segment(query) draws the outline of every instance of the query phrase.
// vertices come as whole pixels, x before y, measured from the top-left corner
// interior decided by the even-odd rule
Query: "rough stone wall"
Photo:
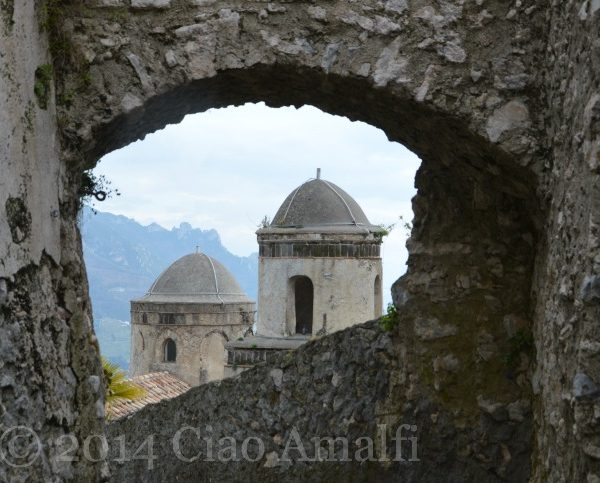
[[[94,39],[110,30],[109,8],[81,14],[94,17],[97,34],[81,41],[81,49],[92,59],[92,88],[109,96],[100,109],[86,109],[98,96],[83,97],[70,108],[84,117],[96,116],[79,135],[83,150],[91,159],[184,114],[217,106],[261,99],[272,105],[311,103],[328,111],[373,123],[417,152],[424,160],[417,179],[419,194],[413,203],[416,215],[410,246],[409,272],[395,288],[395,301],[402,315],[397,341],[402,371],[387,375],[393,397],[388,402],[383,420],[396,424],[411,419],[424,429],[422,453],[431,480],[475,478],[522,481],[529,477],[532,443],[530,375],[532,317],[531,282],[541,217],[535,191],[536,175],[543,173],[538,137],[540,101],[534,93],[536,78],[530,66],[543,45],[536,29],[540,13],[532,3],[511,9],[503,3],[423,2],[334,2],[322,6],[300,2],[264,5],[216,2],[192,11],[173,1],[170,8],[128,12],[112,39],[127,37],[127,43],[100,47]],[[371,413],[371,424],[380,420]]]
[[[390,414],[390,408],[397,405],[397,382],[403,373],[402,340],[372,322],[338,332],[328,337],[306,344],[295,352],[279,356],[267,366],[250,369],[239,377],[195,388],[177,400],[147,407],[133,417],[112,423],[108,428],[108,440],[113,450],[111,468],[113,481],[166,481],[178,478],[184,481],[279,481],[283,478],[290,481],[427,481],[448,482],[471,481],[503,481],[488,470],[491,462],[468,457],[461,447],[464,435],[449,430],[447,422],[431,403],[421,404],[400,421],[397,412]],[[525,481],[526,472],[518,466],[523,463],[523,438],[531,429],[529,423],[513,420],[508,428],[495,416],[485,415],[478,438],[497,437],[506,438],[506,448],[516,460],[507,464],[507,481]],[[131,455],[152,434],[155,465],[151,471],[143,459],[121,463],[116,461],[122,448],[114,442],[123,438],[126,455]],[[328,444],[324,443],[316,461],[314,438],[347,438],[349,461],[344,461],[343,444],[335,443],[335,452],[327,453]],[[395,437],[401,424],[408,425],[401,430],[401,436],[418,438],[415,451],[410,440],[401,443],[402,450],[397,449]],[[218,452],[231,444],[221,438],[234,438],[239,461],[221,461],[232,457],[230,452]],[[371,438],[373,445],[371,461],[364,461],[368,452],[355,453],[367,444],[359,438]],[[307,457],[313,461],[299,461],[303,454],[290,448],[298,447],[293,430],[300,436]],[[249,461],[242,459],[243,443],[250,438],[257,438],[264,446],[260,453],[255,439],[246,448]],[[522,414],[523,410],[516,407],[511,414]],[[212,440],[212,454],[205,438]],[[431,411],[441,419],[430,418]],[[428,454],[435,447],[435,458]],[[291,461],[283,461],[286,454]]]
[[[282,462],[286,445],[294,427],[302,440],[308,458],[315,458],[313,437],[349,436],[349,455],[352,460],[358,447],[353,444],[360,437],[371,437],[374,442],[374,460],[386,454],[390,460],[396,455],[394,437],[397,426],[391,425],[383,432],[388,439],[384,449],[374,416],[382,416],[382,409],[390,395],[390,374],[398,370],[398,347],[389,333],[381,331],[374,322],[351,330],[341,331],[321,340],[307,343],[296,352],[278,356],[269,366],[250,369],[237,378],[194,388],[177,400],[177,404],[163,403],[147,407],[133,417],[109,424],[107,436],[111,442],[123,436],[127,454],[132,454],[150,434],[154,434],[153,448],[156,459],[154,470],[149,471],[147,461],[140,460],[123,464],[114,461],[111,469],[113,481],[281,481],[326,481],[330,479],[350,481],[387,481],[401,475],[410,478],[427,472],[426,465],[408,465],[409,472],[397,474],[402,464],[391,461],[383,465],[372,461],[364,463],[332,462],[297,462],[301,455],[293,450],[288,453],[292,462]],[[261,439],[265,456],[256,462],[219,462],[220,438],[234,437],[238,456],[241,460],[243,441],[250,437]],[[258,457],[258,447],[255,440],[246,449],[252,460]],[[204,438],[212,439],[214,462],[206,461],[210,456]],[[332,460],[343,458],[342,445],[337,444]],[[402,447],[405,461],[412,456],[409,442]],[[194,461],[183,463],[174,450],[174,440],[182,459],[200,456]],[[414,436],[415,432],[405,431],[404,436]],[[119,450],[115,446],[112,460]],[[226,459],[232,454],[222,453]]]
[[[586,1],[549,2],[546,22],[551,26],[547,50],[540,65],[545,87],[545,174],[539,191],[548,210],[543,233],[544,256],[537,267],[535,286],[537,294],[535,334],[537,353],[537,366],[533,381],[533,389],[538,402],[536,443],[540,454],[535,477],[542,481],[585,481],[592,483],[600,481],[600,314],[600,40],[600,2]]]
[[[490,177],[466,165],[462,168],[462,179],[453,178],[444,162],[437,164],[424,160],[416,179],[419,194],[412,200],[415,216],[409,247],[408,271],[393,287],[394,301],[400,314],[399,337],[403,349],[401,366],[405,371],[396,390],[395,400],[402,420],[418,413],[418,425],[428,427],[431,446],[423,447],[424,458],[433,458],[431,475],[443,475],[444,465],[433,463],[439,455],[446,463],[463,464],[462,468],[452,467],[449,475],[469,474],[470,465],[485,468],[488,473],[487,480],[526,481],[530,473],[532,400],[530,386],[532,357],[532,310],[529,291],[535,255],[536,233],[526,200],[515,197],[505,179]],[[443,447],[449,433],[454,439],[453,453]]]
[[[221,2],[191,10],[176,2],[164,10],[131,11],[115,26],[107,8],[81,14],[95,19],[80,47],[91,58],[92,94],[75,101],[72,108],[83,128],[73,127],[91,162],[103,153],[191,111],[261,99],[272,105],[309,103],[330,112],[369,122],[385,130],[391,139],[402,141],[424,159],[416,182],[420,192],[414,203],[416,217],[410,245],[409,272],[395,288],[395,301],[403,315],[397,341],[402,371],[388,376],[393,394],[385,410],[389,422],[412,420],[424,429],[422,450],[431,480],[472,477],[524,481],[530,473],[532,441],[530,380],[532,313],[530,299],[532,274],[541,217],[535,191],[536,177],[543,171],[538,140],[540,101],[534,93],[537,79],[531,65],[543,45],[536,29],[541,13],[534,4],[524,2],[512,9],[503,2],[360,2],[335,2],[314,5],[301,2],[269,5]],[[108,96],[95,110],[88,107],[98,103],[94,90]],[[102,40],[111,27],[118,31],[109,36],[116,44]],[[379,420],[371,413],[372,425]]]
[[[97,344],[91,328],[91,315],[80,241],[76,224],[76,187],[67,176],[65,165],[60,162],[53,80],[45,31],[40,26],[36,2],[2,1],[0,5],[0,436],[0,451],[8,457],[0,460],[0,481],[57,481],[78,475],[80,481],[97,479],[108,470],[104,463],[85,462],[80,449],[73,454],[78,460],[61,462],[57,458],[63,449],[55,444],[67,434],[83,440],[86,434],[102,432],[103,422],[103,394]],[[11,458],[10,443],[16,436],[23,436],[12,454],[18,455],[31,440],[29,430],[36,431],[42,445],[39,456],[31,466],[17,467],[28,463],[28,458]],[[13,429],[19,426],[30,429]]]
[[[328,112],[371,123],[416,152],[424,160],[418,175],[408,273],[393,289],[402,316],[390,349],[372,327],[366,343],[361,328],[350,329],[299,350],[281,370],[306,379],[303,412],[331,417],[349,435],[374,428],[377,422],[417,424],[423,464],[404,467],[388,476],[422,481],[505,480],[599,481],[598,428],[598,269],[598,24],[600,17],[599,1],[410,0],[295,2],[147,0],[98,0],[65,2],[60,16],[65,30],[48,45],[55,54],[57,89],[47,80],[48,48],[31,2],[0,1],[1,170],[0,213],[0,299],[2,423],[35,424],[44,437],[69,432],[84,435],[97,430],[98,372],[76,224],[77,189],[82,170],[93,165],[100,156],[196,111],[259,100],[272,106],[312,104]],[[290,400],[285,391],[269,393],[269,366],[242,374],[240,380],[194,389],[187,398],[207,403],[210,410],[181,400],[145,410],[122,428],[144,432],[150,414],[163,415],[157,430],[166,434],[179,423],[199,424],[210,418],[224,431],[249,431],[236,407],[258,415],[253,431],[285,433],[296,420],[310,435],[319,422],[276,404]],[[334,362],[307,367],[318,356],[310,351],[329,352],[332,361],[362,362],[336,395],[345,403],[328,407],[331,387],[307,381],[339,366]],[[96,478],[102,464],[51,465],[53,449],[47,446],[34,474]],[[357,429],[345,425],[343,407],[364,407]],[[191,477],[194,465],[161,466],[159,471]],[[258,393],[246,404],[235,400],[235,383]],[[295,466],[296,475],[327,475],[325,466]],[[142,468],[136,463],[115,469],[117,475],[131,475]],[[0,476],[19,474],[19,470],[0,465]],[[354,469],[357,478],[370,475],[368,467]]]

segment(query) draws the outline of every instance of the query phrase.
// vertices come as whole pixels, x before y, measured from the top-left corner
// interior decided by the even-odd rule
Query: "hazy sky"
[[[97,209],[127,216],[145,224],[155,222],[169,229],[185,221],[197,228],[218,230],[224,246],[237,255],[247,255],[257,251],[255,231],[265,214],[271,219],[288,194],[306,180],[315,176],[317,167],[322,168],[322,177],[338,185],[356,199],[372,223],[396,224],[400,215],[409,221],[413,218],[410,201],[414,193],[414,178],[420,159],[400,144],[389,142],[382,131],[366,124],[327,114],[313,107],[271,109],[262,104],[248,104],[244,106],[210,110],[204,113],[188,116],[179,124],[170,126],[122,149],[104,156],[94,172],[104,174],[122,194],[95,205]],[[383,249],[384,285],[387,294],[392,283],[405,271],[406,251],[404,245],[407,233],[399,224],[385,240]]]

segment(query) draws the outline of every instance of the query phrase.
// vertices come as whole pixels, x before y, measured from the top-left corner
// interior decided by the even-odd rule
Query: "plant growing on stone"
[[[85,171],[82,176],[79,190],[80,206],[82,206],[88,202],[93,198],[96,200],[101,202],[114,195],[119,197],[121,193],[116,189],[111,188],[111,182],[103,175],[98,176],[91,171]]]
[[[5,29],[8,33],[14,25],[14,0],[0,0],[0,16],[2,16],[4,20]]]
[[[124,400],[129,401],[135,401],[145,397],[146,391],[141,387],[126,379],[126,375],[117,364],[115,364],[102,357],[102,365],[105,383],[105,402],[108,409],[116,402]]]
[[[263,228],[267,228],[270,226],[271,222],[270,218],[266,215],[265,215],[261,221],[257,226],[259,229]]]
[[[38,103],[41,109],[47,109],[51,91],[51,84],[53,76],[53,69],[51,64],[43,64],[36,69],[35,74],[34,92],[38,101]]]
[[[377,225],[380,229],[375,232],[375,235],[379,237],[380,239],[384,237],[389,235],[396,227],[397,223],[389,224],[381,223]],[[401,225],[401,227],[404,231],[407,238],[411,236],[410,235],[412,230],[412,223],[405,220],[404,216],[399,216],[399,220]]]
[[[373,234],[380,239],[381,239],[386,236],[388,236],[395,227],[395,224],[389,224],[381,223],[377,225],[380,228]]]
[[[39,0],[37,8],[37,14],[40,31],[47,33],[53,68],[55,74],[55,87],[57,94],[57,104],[68,109],[73,101],[75,91],[85,90],[91,84],[91,78],[89,70],[89,65],[81,51],[75,48],[69,28],[65,28],[64,21],[68,16],[68,11],[83,7],[78,0]],[[67,86],[61,74],[67,69],[72,72],[77,74],[75,84]]]
[[[381,328],[386,331],[391,331],[397,326],[399,322],[397,309],[393,303],[389,303],[387,307],[387,313],[379,319],[379,323]]]
[[[50,52],[54,62],[57,67],[63,67],[71,60],[72,54],[72,45],[70,39],[63,26],[63,21],[65,17],[64,9],[66,5],[71,0],[44,0],[39,4],[38,11],[39,26],[41,31],[45,31],[48,35]]]

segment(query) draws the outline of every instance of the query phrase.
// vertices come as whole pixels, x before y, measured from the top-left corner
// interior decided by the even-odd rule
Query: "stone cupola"
[[[259,314],[257,331],[260,336],[281,337],[296,335],[326,334],[380,316],[382,308],[382,264],[380,254],[382,235],[381,227],[371,224],[359,204],[344,190],[330,181],[321,179],[319,170],[316,178],[307,181],[292,191],[281,205],[271,223],[257,231],[259,250]]]
[[[218,261],[202,253],[192,253],[177,260],[164,271],[151,286],[147,294],[139,299],[131,301],[131,376],[164,371],[173,374],[192,386],[223,378],[225,361],[225,343],[246,335],[251,329],[256,312],[255,304],[243,291],[231,273]]]

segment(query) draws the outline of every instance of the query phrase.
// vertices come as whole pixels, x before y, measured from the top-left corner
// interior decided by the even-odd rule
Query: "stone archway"
[[[421,429],[425,453],[450,431],[462,435],[443,450],[444,458],[457,459],[462,471],[483,477],[491,470],[495,478],[522,480],[528,476],[532,440],[530,366],[509,367],[505,362],[515,336],[531,336],[531,282],[539,224],[539,212],[535,195],[536,175],[530,167],[537,154],[531,101],[524,90],[530,77],[519,55],[507,54],[489,67],[490,48],[467,51],[465,41],[473,34],[467,24],[473,13],[468,6],[457,5],[443,12],[429,7],[407,9],[397,2],[382,3],[371,16],[358,12],[351,3],[337,2],[328,8],[296,4],[281,4],[275,11],[243,10],[221,2],[199,8],[191,18],[187,9],[149,9],[130,11],[113,38],[127,37],[129,43],[99,48],[97,35],[76,44],[79,51],[95,57],[89,68],[91,84],[85,95],[75,99],[65,114],[85,163],[79,169],[88,167],[102,155],[186,115],[211,108],[264,100],[269,106],[310,104],[330,113],[368,122],[415,151],[423,162],[416,179],[418,194],[413,203],[415,215],[407,274],[394,288],[394,300],[401,313],[401,328],[395,341],[402,349],[402,370],[389,380],[402,379],[404,383],[389,387],[391,397],[384,405],[395,424],[410,418]],[[110,7],[85,12],[83,18],[93,18],[98,32],[109,32],[113,21]],[[525,424],[507,418],[498,422],[495,408],[518,407]],[[477,443],[489,467],[470,457],[456,456]],[[77,80],[66,76],[63,89],[69,89]],[[478,442],[479,434],[491,434],[493,441]],[[416,407],[427,407],[416,419],[412,415]],[[431,424],[433,416],[444,422],[438,426]],[[520,26],[510,24],[510,29],[520,33]]]
[[[547,302],[561,315],[549,317],[555,332],[574,310],[582,320],[593,320],[596,281],[592,262],[576,262],[590,274],[575,305],[572,284],[583,282],[577,274],[559,281],[555,268],[566,256],[546,240],[567,239],[561,224],[538,208],[544,199],[557,216],[561,197],[577,186],[577,202],[570,200],[570,210],[594,214],[571,222],[587,234],[598,211],[586,197],[594,177],[561,183],[547,175],[553,160],[559,179],[571,151],[585,157],[589,172],[596,173],[593,75],[540,60],[547,46],[555,58],[571,34],[583,40],[576,47],[584,58],[597,34],[591,35],[595,11],[587,1],[577,13],[573,4],[548,7],[540,2],[520,2],[512,8],[502,1],[439,0],[431,3],[404,0],[332,1],[322,5],[302,2],[241,4],[227,1],[147,0],[92,0],[84,6],[76,2],[56,3],[49,19],[50,43],[36,21],[47,13],[16,1],[15,8],[3,11],[1,88],[9,93],[0,112],[12,114],[1,125],[4,189],[0,195],[2,269],[0,283],[3,379],[4,410],[16,424],[35,425],[45,438],[73,432],[81,439],[102,427],[102,393],[76,219],[82,173],[104,154],[196,111],[260,100],[272,106],[313,104],[325,111],[373,124],[417,153],[424,162],[418,174],[408,273],[394,286],[394,300],[402,315],[393,337],[398,365],[390,362],[385,395],[378,400],[378,419],[397,423],[406,418],[417,423],[432,464],[415,476],[435,478],[451,474],[522,480],[530,474],[531,430],[531,332],[537,345],[555,357],[537,353],[543,381],[549,381],[548,370],[559,357],[562,380],[555,393],[565,390],[580,363],[593,375],[595,366],[571,344],[564,348],[543,329]],[[592,436],[563,429],[576,416],[551,390],[538,387],[537,465],[556,455],[550,436],[556,432],[572,453],[560,467],[537,472],[537,478],[563,475],[571,462],[580,480],[592,466],[581,448]],[[57,453],[51,449],[27,470],[9,469],[9,476],[22,474],[95,479],[107,471],[102,463],[55,464]],[[585,148],[570,145],[557,107],[545,108],[546,97],[559,106],[563,100]],[[590,100],[585,111],[563,93],[560,78],[569,77]],[[579,246],[591,261],[597,251],[591,236]],[[588,422],[589,411],[579,403],[577,416]],[[55,55],[55,75],[50,75],[48,49]],[[547,154],[555,138],[565,143]],[[548,34],[546,12],[554,29]],[[574,253],[566,241],[564,253]]]

